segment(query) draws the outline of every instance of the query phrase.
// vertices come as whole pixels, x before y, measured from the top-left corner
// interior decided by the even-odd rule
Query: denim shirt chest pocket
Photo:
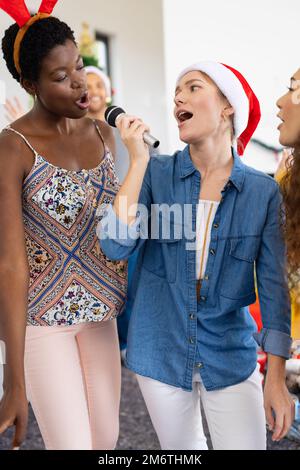
[[[151,238],[150,236],[146,243],[143,259],[143,267],[147,270],[159,277],[166,280],[171,283],[175,282],[177,277],[178,261],[178,248],[181,237],[178,233],[178,225],[172,222],[170,224],[170,230],[166,233],[160,232],[157,238]]]
[[[242,236],[240,237],[230,238],[226,241],[223,266],[220,282],[220,295],[235,300],[239,300],[250,295],[255,293],[255,285],[254,272],[255,264],[260,246],[261,238],[258,236]]]

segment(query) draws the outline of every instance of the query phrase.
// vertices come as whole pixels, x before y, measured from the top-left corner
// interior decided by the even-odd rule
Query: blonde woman
[[[207,443],[203,432],[200,399],[207,419],[214,449],[266,449],[266,418],[273,431],[273,440],[279,440],[286,434],[292,422],[293,404],[285,384],[285,361],[290,355],[290,306],[284,267],[284,243],[280,232],[279,213],[281,200],[278,185],[272,178],[243,164],[240,158],[260,119],[260,112],[258,100],[244,77],[232,67],[213,62],[201,62],[185,68],[177,79],[174,101],[174,114],[178,125],[180,138],[187,146],[175,155],[150,158],[142,134],[150,129],[140,120],[132,115],[118,120],[118,126],[131,158],[130,169],[113,205],[108,205],[98,228],[102,249],[112,259],[124,259],[138,250],[138,270],[135,280],[135,301],[130,322],[126,365],[135,372],[153,423],[163,449],[207,449]],[[255,266],[264,328],[256,335],[256,327],[247,306],[255,302],[254,270]],[[264,392],[258,370],[255,336],[257,341],[268,354],[268,370]]]

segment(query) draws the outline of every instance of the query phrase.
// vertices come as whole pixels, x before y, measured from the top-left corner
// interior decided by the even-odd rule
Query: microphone
[[[116,122],[119,116],[123,114],[126,114],[124,110],[120,107],[116,106],[111,106],[106,109],[105,114],[105,120],[110,126],[115,127],[116,127]],[[148,133],[146,131],[143,136],[143,139],[145,143],[151,147],[156,148],[160,145],[160,141]]]

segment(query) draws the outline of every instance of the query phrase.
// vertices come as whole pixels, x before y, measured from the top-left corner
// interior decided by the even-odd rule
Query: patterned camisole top
[[[123,261],[110,261],[101,250],[96,230],[100,217],[98,207],[111,203],[120,187],[115,172],[113,158],[102,137],[99,127],[94,123],[105,148],[104,158],[95,169],[74,171],[64,169],[51,164],[35,150],[24,136],[10,127],[4,128],[20,136],[35,154],[34,165],[23,183],[23,194],[22,199],[25,236],[30,275],[27,324],[46,326],[71,325],[86,322],[98,322],[114,319],[121,313],[126,299],[127,279],[127,263]]]

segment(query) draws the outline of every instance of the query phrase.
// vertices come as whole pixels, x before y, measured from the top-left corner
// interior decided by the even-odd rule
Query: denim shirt
[[[285,247],[280,228],[280,213],[281,197],[278,185],[271,177],[245,165],[236,153],[232,151],[234,161],[231,176],[222,191],[222,197],[212,225],[208,261],[198,300],[196,293],[196,249],[187,249],[187,236],[176,236],[176,222],[171,222],[171,230],[167,236],[159,230],[154,239],[147,231],[152,224],[153,212],[147,215],[141,210],[137,212],[137,217],[133,224],[127,225],[117,217],[111,204],[104,209],[97,230],[103,252],[112,260],[126,259],[138,249],[138,260],[133,281],[135,297],[128,335],[127,366],[134,372],[186,390],[192,390],[193,373],[198,370],[206,390],[216,390],[245,381],[254,371],[257,361],[257,343],[266,353],[288,358],[291,344],[290,329],[290,304],[285,271]],[[194,233],[196,229],[196,216],[201,186],[201,173],[193,166],[188,146],[172,156],[151,157],[141,188],[139,203],[150,210],[151,205],[190,205],[192,213],[189,223]],[[263,328],[259,333],[247,307],[256,301],[255,274],[263,323]]]

